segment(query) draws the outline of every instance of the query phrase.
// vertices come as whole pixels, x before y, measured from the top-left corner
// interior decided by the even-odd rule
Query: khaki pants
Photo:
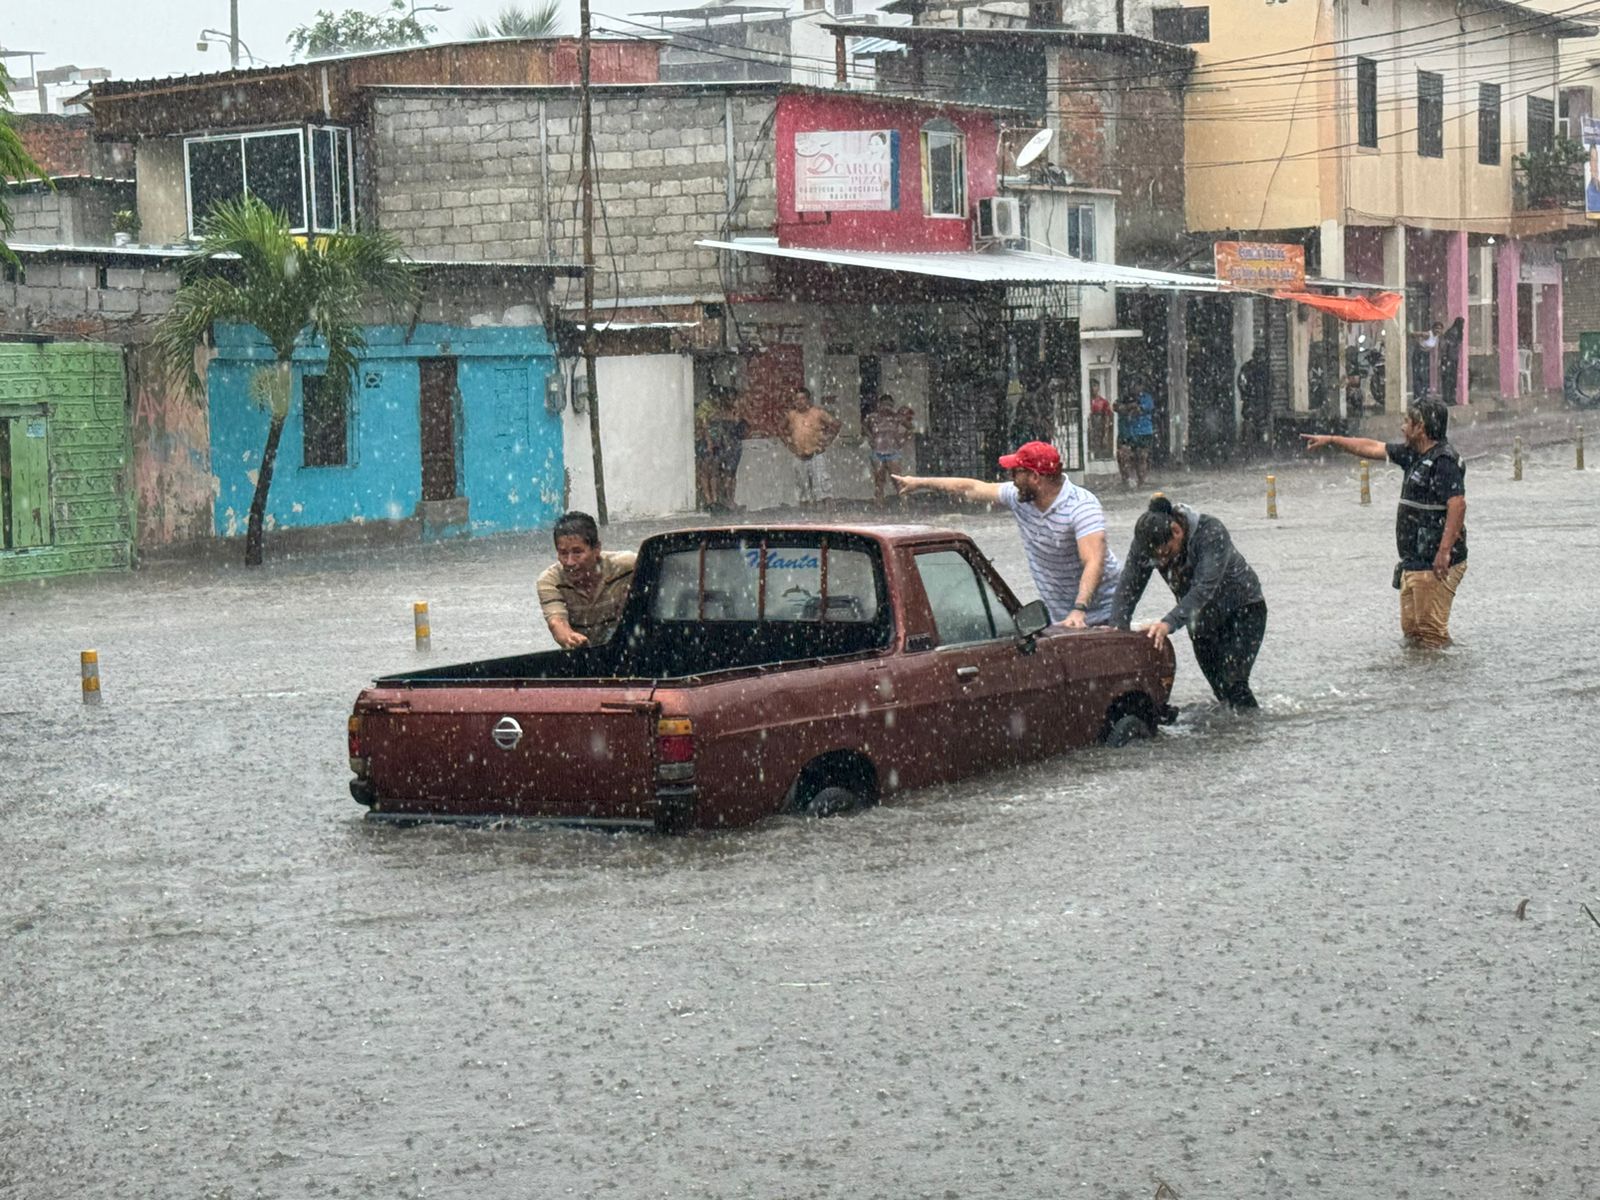
[[[1400,618],[1403,635],[1429,648],[1440,648],[1451,644],[1448,622],[1454,597],[1467,568],[1464,562],[1451,567],[1443,581],[1438,580],[1431,570],[1403,572],[1400,593]]]

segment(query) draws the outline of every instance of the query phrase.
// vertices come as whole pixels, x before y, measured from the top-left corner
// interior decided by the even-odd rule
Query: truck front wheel
[[[1141,716],[1130,713],[1122,716],[1112,723],[1107,732],[1104,739],[1106,745],[1113,748],[1122,748],[1136,740],[1149,738],[1154,735],[1151,727]]]

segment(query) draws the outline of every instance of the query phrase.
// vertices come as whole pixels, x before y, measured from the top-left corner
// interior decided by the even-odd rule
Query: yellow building
[[[1387,408],[1394,409],[1417,387],[1441,389],[1452,403],[1483,395],[1559,389],[1563,380],[1561,269],[1555,248],[1571,225],[1556,133],[1564,41],[1594,37],[1594,27],[1501,0],[1273,0],[1185,7],[1160,20],[1198,53],[1186,114],[1186,211],[1189,230],[1221,237],[1303,243],[1311,275],[1400,290],[1406,301],[1396,319],[1370,331],[1388,350]],[[1319,335],[1327,337],[1327,361],[1343,363],[1343,334],[1328,321],[1286,316],[1280,304],[1275,319],[1252,318],[1255,331],[1289,375],[1294,409],[1313,406],[1305,370]],[[1407,331],[1463,321],[1452,362],[1419,354]]]

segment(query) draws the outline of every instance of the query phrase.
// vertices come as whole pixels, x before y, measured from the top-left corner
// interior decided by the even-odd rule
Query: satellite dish
[[[1054,130],[1050,128],[1044,128],[1035,133],[1017,154],[1015,164],[1018,169],[1028,166],[1042,154],[1053,138]]]

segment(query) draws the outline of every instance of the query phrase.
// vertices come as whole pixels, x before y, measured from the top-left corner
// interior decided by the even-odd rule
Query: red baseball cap
[[[1062,463],[1058,451],[1048,443],[1032,441],[1021,445],[1014,453],[1001,456],[998,461],[1000,467],[1007,470],[1024,469],[1042,475],[1058,475],[1062,473]]]

